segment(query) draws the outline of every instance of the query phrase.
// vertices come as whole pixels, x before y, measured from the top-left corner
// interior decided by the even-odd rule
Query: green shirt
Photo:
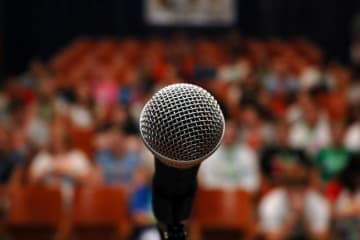
[[[349,157],[350,153],[347,149],[343,148],[326,147],[318,152],[315,159],[315,163],[320,171],[321,177],[325,182],[329,181],[340,173],[344,168],[348,162]]]

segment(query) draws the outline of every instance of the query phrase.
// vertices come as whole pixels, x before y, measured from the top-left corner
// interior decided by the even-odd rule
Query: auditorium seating
[[[118,187],[105,187],[94,187],[82,188],[75,192],[75,195],[71,220],[72,235],[78,240],[105,239],[125,239],[129,231],[129,221],[127,199],[125,191]]]
[[[57,136],[66,135],[75,149],[83,151],[89,158],[94,169],[85,179],[84,188],[76,190],[70,211],[64,213],[59,190],[35,186],[29,187],[15,188],[9,191],[0,188],[0,200],[10,194],[11,206],[8,221],[0,220],[0,230],[2,223],[6,223],[14,239],[48,239],[56,233],[66,233],[55,235],[73,239],[124,239],[131,229],[127,198],[130,193],[115,187],[91,186],[100,182],[100,173],[94,157],[96,152],[105,148],[101,142],[104,131],[98,131],[114,125],[118,127],[122,125],[114,110],[118,106],[125,109],[124,116],[129,122],[129,126],[125,125],[123,130],[127,133],[128,127],[137,124],[137,117],[143,103],[152,95],[152,91],[171,83],[179,81],[191,82],[204,86],[219,100],[226,118],[236,121],[239,128],[243,130],[243,106],[250,105],[257,110],[261,124],[257,123],[253,129],[244,129],[251,132],[250,138],[245,138],[255,150],[262,149],[270,138],[274,137],[272,133],[277,121],[290,121],[290,127],[301,118],[302,105],[314,105],[320,114],[321,119],[328,123],[351,123],[360,119],[354,110],[358,109],[358,104],[349,104],[349,90],[358,85],[358,76],[352,76],[352,71],[334,63],[325,63],[320,49],[303,40],[293,40],[289,41],[244,39],[233,46],[224,41],[184,38],[182,44],[165,39],[91,39],[81,38],[65,48],[47,64],[43,63],[44,73],[33,75],[34,81],[26,91],[31,97],[22,97],[24,84],[29,84],[27,79],[34,69],[29,68],[24,76],[19,76],[18,90],[5,87],[5,102],[17,98],[27,104],[30,98],[34,101],[23,108],[25,124],[19,123],[17,114],[10,113],[6,121],[17,123],[9,125],[10,138],[5,137],[17,152],[27,154],[20,184],[31,184],[29,170],[34,157],[45,148],[39,148],[33,136],[28,139],[28,130],[37,120],[41,120],[39,127],[43,127],[51,135]],[[255,211],[261,199],[274,188],[273,183],[263,175],[261,184],[255,196],[242,191],[199,189],[190,226],[191,240],[230,239],[244,237],[251,238],[254,234],[256,226],[254,219]],[[295,94],[275,94],[266,83],[278,74],[273,65],[278,59],[291,77],[298,80],[301,87],[304,76],[312,79],[316,84]],[[109,110],[96,101],[94,84],[113,80],[116,84],[120,95],[131,93],[133,96]],[[92,117],[92,124],[84,126],[77,125],[73,119],[65,112],[78,104],[87,109]],[[201,68],[204,62],[219,73],[212,79],[199,80],[195,77],[197,68]],[[335,189],[330,188],[322,189],[333,202],[337,196],[340,186]],[[84,102],[77,95],[82,86],[89,95]],[[54,89],[47,94],[47,84],[42,84],[47,78]],[[132,146],[128,137],[124,144]],[[230,77],[222,76],[223,69]],[[235,59],[233,49],[238,52]],[[136,150],[144,154],[139,146]],[[112,145],[110,140],[104,145]],[[7,124],[0,128],[8,128]]]
[[[61,195],[59,189],[35,186],[28,186],[26,187],[8,189],[8,196],[10,205],[7,220],[7,228],[13,240],[28,240],[35,239],[33,240],[51,239],[55,236],[62,219],[62,204]]]
[[[65,215],[62,203],[60,190],[52,188],[35,186],[28,186],[19,188],[14,188],[8,191],[10,206],[7,223],[7,227],[14,240],[33,239],[64,239],[73,238],[79,240],[104,239],[127,239],[131,229],[128,207],[127,194],[124,189],[117,187],[101,186],[83,187],[75,191],[73,202],[70,215]],[[250,194],[239,190],[229,191],[219,190],[199,189],[194,205],[193,218],[190,229],[192,240],[210,239],[222,239],[225,235],[227,240],[253,236],[254,226],[252,199]],[[64,235],[61,231],[67,231]]]
[[[226,239],[245,239],[252,237],[255,229],[253,214],[252,198],[249,193],[239,190],[227,190],[199,189],[194,206],[193,218],[190,231],[192,240],[200,240],[204,239],[208,240],[212,239],[217,239],[214,233],[222,233],[218,236],[223,236],[222,239],[224,239],[224,236],[228,236]],[[205,233],[211,233],[210,235]]]

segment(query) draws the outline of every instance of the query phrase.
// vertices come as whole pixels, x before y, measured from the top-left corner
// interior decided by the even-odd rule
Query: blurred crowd
[[[143,145],[138,133],[138,119],[142,107],[155,91],[171,83],[187,82],[199,85],[207,89],[218,99],[226,118],[226,129],[223,142],[217,152],[202,164],[199,176],[200,188],[241,189],[250,193],[254,200],[258,234],[267,239],[325,239],[331,235],[343,239],[360,239],[360,233],[360,149],[360,63],[359,59],[360,39],[353,47],[353,63],[350,69],[333,62],[324,62],[323,54],[319,48],[304,40],[285,41],[275,40],[262,41],[243,38],[236,34],[230,34],[220,40],[201,38],[191,39],[178,33],[172,37],[145,40],[135,39],[79,39],[59,52],[49,63],[34,60],[25,73],[7,78],[0,88],[0,184],[6,186],[17,186],[27,184],[57,186],[61,188],[65,204],[71,204],[74,186],[110,185],[125,188],[129,195],[129,207],[134,224],[141,230],[154,224],[155,220],[151,213],[151,177],[153,169],[153,158]]]

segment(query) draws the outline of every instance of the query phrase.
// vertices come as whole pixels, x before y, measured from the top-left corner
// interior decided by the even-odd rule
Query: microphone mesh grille
[[[208,92],[200,87],[190,84],[173,84],[162,89],[155,94],[144,107],[140,119],[140,129],[144,142],[155,155],[163,159],[178,161],[192,161],[196,160],[201,161],[215,151],[222,139],[224,127],[224,118],[219,105],[213,96]]]

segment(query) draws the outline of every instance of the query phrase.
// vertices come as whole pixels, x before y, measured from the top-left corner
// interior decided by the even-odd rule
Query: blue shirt
[[[299,87],[298,80],[292,77],[287,77],[284,79],[280,79],[273,75],[269,75],[264,78],[264,86],[267,91],[274,94],[281,92],[289,93],[293,93],[297,91]]]
[[[14,152],[8,153],[4,153],[0,152],[0,184],[4,184],[8,182],[10,179],[14,170],[15,170],[17,166],[21,166],[24,164],[25,160],[24,156],[20,153],[15,151]]]
[[[96,160],[101,169],[103,178],[106,184],[129,184],[132,180],[134,172],[140,162],[140,157],[138,153],[134,152],[125,152],[122,156],[118,156],[109,150],[101,150],[96,153]]]
[[[152,214],[152,200],[151,189],[149,185],[143,185],[135,190],[130,200],[130,210],[132,214],[140,212],[148,212],[146,213]]]

